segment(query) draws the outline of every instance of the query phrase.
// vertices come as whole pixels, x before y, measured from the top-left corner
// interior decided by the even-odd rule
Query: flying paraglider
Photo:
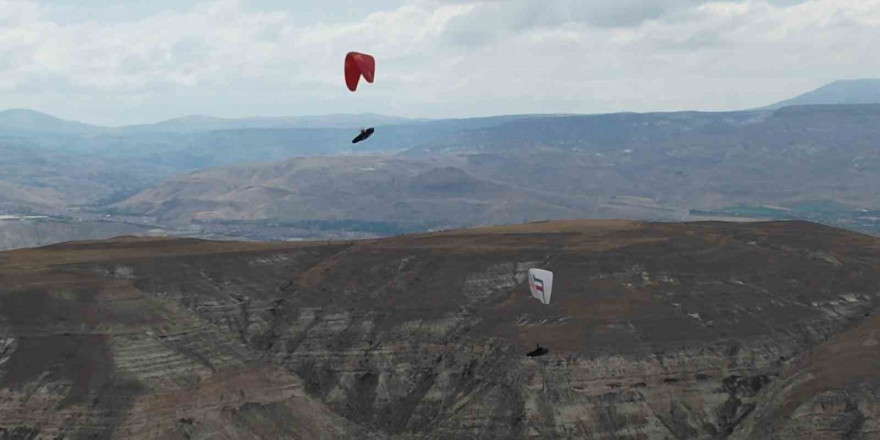
[[[528,270],[528,283],[532,297],[537,298],[543,305],[548,305],[551,299],[553,280],[553,273],[546,270],[533,268]],[[528,352],[525,356],[532,357],[543,356],[550,351],[546,348],[542,347],[538,344],[535,350]]]
[[[361,76],[369,83],[373,83],[375,74],[375,59],[370,55],[357,52],[350,52],[346,54],[344,65],[344,74],[347,87],[352,92],[356,91]],[[366,130],[362,129],[359,135],[352,140],[353,144],[363,141],[370,137],[375,129],[371,127]]]
[[[531,295],[545,305],[549,304],[552,292],[553,276],[552,272],[541,269],[531,268],[528,272],[528,281]]]
[[[358,83],[361,76],[369,83],[373,83],[375,71],[375,60],[371,55],[355,52],[350,52],[346,54],[344,65],[344,69],[346,84],[349,90],[353,92],[357,89]]]
[[[373,133],[375,129],[371,127],[366,129],[362,129],[359,135],[355,137],[352,141],[353,144],[363,141],[370,137]]]

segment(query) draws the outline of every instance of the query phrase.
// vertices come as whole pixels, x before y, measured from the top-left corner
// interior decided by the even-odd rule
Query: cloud
[[[46,9],[36,14],[29,8],[20,8],[21,13],[12,17],[20,23],[11,33],[19,38],[0,38],[5,89],[25,87],[31,82],[54,76],[64,77],[70,85],[86,90],[117,92],[161,88],[165,85],[208,85],[227,81],[247,70],[247,66],[263,61],[251,55],[261,50],[260,32],[284,22],[284,13],[237,15],[240,11],[234,1],[202,4],[184,13],[161,14],[135,22],[111,23],[86,22],[68,25],[60,25],[46,19]]]
[[[679,15],[683,12],[719,4],[714,2],[703,0],[558,0],[554,1],[538,0],[517,0],[495,1],[439,1],[433,3],[442,4],[464,4],[472,6],[473,11],[454,24],[450,31],[451,40],[464,44],[477,44],[488,41],[491,34],[503,36],[507,33],[538,28],[552,28],[568,24],[576,23],[595,28],[630,28],[639,26],[649,21],[662,20]],[[775,7],[787,7],[803,3],[808,0],[771,0],[765,3]],[[750,3],[748,0],[735,0],[726,4],[735,7]]]
[[[103,19],[59,20],[59,7],[25,1],[0,0],[0,97],[11,106],[38,108],[58,115],[107,123],[143,122],[190,113],[236,116],[263,114],[305,114],[367,111],[418,116],[459,116],[521,112],[587,112],[731,107],[765,104],[840,77],[880,76],[880,64],[871,45],[880,38],[880,0],[836,0],[786,1],[620,0],[616,1],[554,0],[457,1],[421,0],[392,4],[364,15],[308,19],[302,10],[282,7],[288,2],[258,9],[236,0],[220,0],[155,11],[117,21]],[[350,94],[341,79],[342,58],[349,49],[373,53],[379,62],[376,82]]]

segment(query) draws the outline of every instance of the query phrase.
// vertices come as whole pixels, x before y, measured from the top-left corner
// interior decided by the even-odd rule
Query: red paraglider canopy
[[[355,52],[350,52],[346,54],[344,66],[346,83],[349,90],[353,92],[357,89],[358,82],[361,75],[369,83],[373,83],[375,70],[375,61],[373,57],[366,54]]]

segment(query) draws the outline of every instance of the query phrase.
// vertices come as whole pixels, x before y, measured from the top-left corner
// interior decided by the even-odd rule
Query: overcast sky
[[[110,0],[0,1],[0,108],[30,108],[68,119],[104,125],[147,123],[190,114],[230,117],[370,112],[411,117],[458,117],[520,113],[598,113],[622,111],[723,110],[760,106],[796,95],[837,79],[880,77],[880,0],[745,0],[722,2],[695,0],[348,0],[210,0],[206,1],[168,0],[132,1],[129,7]],[[345,86],[342,71],[344,54],[351,50],[371,53],[377,60],[376,81],[350,93]]]

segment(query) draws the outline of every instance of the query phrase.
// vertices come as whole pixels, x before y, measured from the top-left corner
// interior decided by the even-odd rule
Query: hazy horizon
[[[218,116],[214,114],[194,113],[181,115],[169,114],[154,120],[141,121],[118,125],[102,124],[80,119],[64,118],[50,112],[22,107],[17,107],[0,109],[0,113],[12,111],[31,111],[73,122],[108,128],[118,128],[145,125],[150,125],[190,118],[208,118],[222,120],[269,119],[300,118],[322,118],[372,116],[405,119],[415,121],[423,120],[427,121],[432,120],[471,119],[531,115],[544,115],[548,116],[559,115],[593,116],[597,115],[629,113],[640,114],[687,112],[691,111],[705,113],[721,113],[733,111],[747,111],[768,108],[778,105],[785,105],[788,101],[810,96],[813,92],[826,90],[831,86],[844,82],[870,81],[880,83],[880,79],[866,78],[859,78],[851,80],[838,80],[778,102],[749,108],[716,110],[705,110],[689,109],[645,111],[635,110],[625,110],[604,112],[578,113],[547,112],[539,113],[502,113],[479,115],[460,115],[449,117],[414,117],[392,114],[384,114],[372,112],[352,113],[294,114],[255,114],[236,116]]]
[[[216,0],[171,2],[119,6],[104,0],[73,1],[54,0],[34,1],[0,0],[0,22],[5,30],[0,41],[0,96],[6,108],[28,108],[65,119],[106,126],[144,124],[194,114],[228,118],[372,113],[412,118],[460,118],[503,114],[644,112],[689,110],[720,111],[760,107],[842,79],[880,77],[880,60],[872,56],[871,42],[880,38],[880,0],[858,1],[799,0],[710,2],[694,0],[595,2],[515,0],[510,2],[429,0],[356,2],[339,0],[318,9],[306,2]],[[350,49],[370,53],[377,58],[376,82],[351,93],[343,87],[342,57]]]

